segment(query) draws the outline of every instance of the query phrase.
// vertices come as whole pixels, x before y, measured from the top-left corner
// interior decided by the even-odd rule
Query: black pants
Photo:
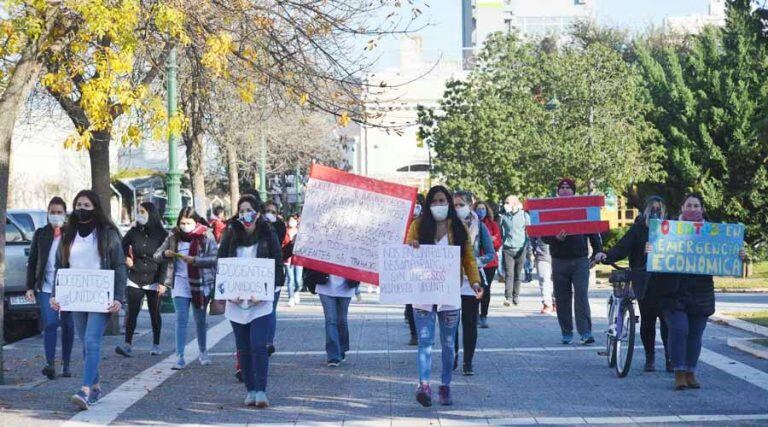
[[[485,282],[483,285],[483,289],[484,291],[481,303],[480,315],[487,318],[491,296],[491,284],[495,277],[497,267],[491,267],[489,268],[485,268],[483,269],[485,276]]]
[[[640,335],[643,345],[646,357],[652,359],[655,354],[656,323],[657,317],[660,321],[660,333],[664,348],[665,358],[668,358],[667,344],[668,340],[668,327],[663,317],[662,313],[656,300],[651,298],[639,299],[638,301],[641,320],[640,329]]]
[[[409,326],[410,332],[411,337],[417,337],[417,333],[415,323],[413,311],[413,305],[409,304],[405,306],[405,310],[404,314]]]
[[[476,347],[478,334],[477,333],[478,315],[480,303],[475,296],[471,296],[461,295],[462,304],[461,309],[462,338],[462,343],[464,350],[464,356],[463,360],[465,365],[471,365]],[[460,331],[457,327],[455,344],[456,356],[458,359],[459,343],[458,336]]]
[[[508,301],[518,297],[522,278],[521,279],[524,264],[525,262],[525,248],[517,249],[506,248],[502,250],[502,262],[504,263],[505,275],[505,297]]]
[[[148,303],[149,310],[153,334],[153,345],[159,345],[160,341],[161,325],[160,303],[161,299],[158,292],[153,290],[145,290],[133,287],[127,286],[125,290],[127,300],[128,308],[127,316],[125,322],[126,333],[125,336],[125,342],[131,344],[136,325],[136,321],[142,306],[144,296],[146,295]]]

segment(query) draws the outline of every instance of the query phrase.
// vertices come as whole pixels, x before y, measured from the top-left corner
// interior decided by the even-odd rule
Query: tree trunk
[[[237,161],[237,152],[234,144],[226,144],[225,148],[227,156],[227,169],[229,184],[229,190],[231,210],[233,214],[238,209],[235,205],[240,198],[239,183],[239,173]]]
[[[202,132],[195,132],[190,136],[185,136],[184,140],[187,151],[187,163],[192,189],[194,207],[198,214],[205,217],[207,207],[206,198],[204,174],[205,169],[204,164],[204,153],[203,136]]]

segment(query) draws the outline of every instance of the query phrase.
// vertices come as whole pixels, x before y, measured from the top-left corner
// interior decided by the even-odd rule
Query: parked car
[[[9,215],[6,220],[5,237],[6,241],[5,250],[5,279],[4,302],[4,329],[5,339],[9,342],[21,338],[39,333],[39,311],[36,303],[31,303],[25,299],[26,287],[26,269],[33,230],[28,233],[23,225],[17,222],[13,216]]]
[[[40,209],[15,209],[7,211],[7,215],[14,221],[16,225],[20,226],[26,235],[31,238],[35,230],[44,226],[47,224],[47,211]]]

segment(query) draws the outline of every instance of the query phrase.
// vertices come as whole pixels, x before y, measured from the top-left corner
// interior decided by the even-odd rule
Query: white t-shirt
[[[345,283],[346,279],[342,277],[334,275],[329,275],[329,280],[327,284],[321,285],[317,285],[316,289],[317,293],[331,297],[337,297],[352,298],[355,294],[355,288],[347,286]]]
[[[54,237],[52,245],[49,251],[48,259],[46,264],[45,271],[45,275],[43,283],[42,292],[51,293],[53,292],[53,286],[55,278],[55,265],[56,257],[59,245],[61,239],[61,235]]]
[[[98,240],[96,236],[96,231],[94,231],[86,237],[81,237],[77,232],[70,251],[69,262],[69,267],[75,269],[91,269],[96,270],[101,269],[101,259],[98,248]]]
[[[172,297],[192,298],[188,275],[188,265],[180,259],[174,259],[174,286],[172,290]],[[189,255],[190,242],[179,241],[177,245],[177,253],[184,255]],[[200,288],[206,296],[210,294],[210,286],[206,284]]]
[[[460,309],[460,307],[448,305],[439,305],[437,308],[438,311],[449,311],[456,310]],[[449,245],[447,233],[443,238],[435,242],[435,245],[441,245],[445,246]],[[433,306],[434,305],[413,305],[414,308],[427,311],[431,311]]]
[[[273,305],[272,301],[261,301],[255,304],[249,301],[242,302],[239,304],[227,300],[225,310],[225,317],[231,321],[240,324],[247,324],[256,319],[262,317],[271,313],[273,309]],[[257,254],[257,245],[247,246],[249,247],[238,246],[236,252],[236,256],[243,258],[255,258]]]

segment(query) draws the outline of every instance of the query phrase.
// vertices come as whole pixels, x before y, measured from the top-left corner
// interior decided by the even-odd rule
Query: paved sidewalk
[[[560,345],[556,317],[538,314],[539,305],[534,285],[525,283],[520,307],[502,307],[501,285],[496,284],[489,322],[492,328],[479,330],[478,352],[474,362],[476,376],[464,378],[457,370],[452,386],[455,403],[452,407],[421,408],[413,397],[417,376],[415,347],[407,346],[408,334],[401,307],[378,305],[376,295],[364,293],[365,303],[352,303],[350,313],[351,349],[346,362],[336,369],[325,367],[323,314],[317,297],[304,297],[300,306],[288,308],[282,300],[278,309],[277,353],[271,358],[268,393],[272,407],[265,410],[247,409],[241,404],[246,390],[234,377],[234,336],[221,315],[208,322],[212,332],[227,334],[210,350],[215,364],[204,368],[194,361],[182,372],[170,372],[160,362],[172,353],[174,315],[164,315],[163,356],[150,357],[149,319],[145,311],[139,316],[142,335],[135,340],[135,358],[127,359],[113,354],[120,337],[106,337],[101,371],[107,393],[142,376],[158,375],[165,380],[144,396],[145,390],[120,390],[107,396],[111,401],[128,409],[110,412],[109,406],[97,406],[87,413],[77,414],[67,400],[80,383],[78,378],[45,381],[29,389],[0,389],[0,426],[58,425],[74,416],[80,421],[99,415],[118,425],[223,424],[234,425],[274,423],[289,425],[398,425],[631,424],[701,423],[707,421],[724,425],[768,425],[768,362],[727,347],[726,338],[749,337],[749,333],[711,323],[707,328],[700,372],[702,390],[673,392],[671,375],[664,372],[644,373],[642,349],[638,347],[631,374],[620,380],[596,352],[602,348],[606,290],[591,293],[596,346]],[[6,353],[13,376],[30,383],[40,379],[42,339],[36,336],[8,347]],[[724,298],[723,305],[747,304],[751,307],[768,307],[766,298],[741,296],[736,300]],[[434,353],[433,386],[437,391],[440,368],[439,349]],[[73,372],[80,376],[80,357],[74,357]],[[188,340],[194,339],[194,328],[190,324]],[[660,356],[656,363],[664,367]]]

